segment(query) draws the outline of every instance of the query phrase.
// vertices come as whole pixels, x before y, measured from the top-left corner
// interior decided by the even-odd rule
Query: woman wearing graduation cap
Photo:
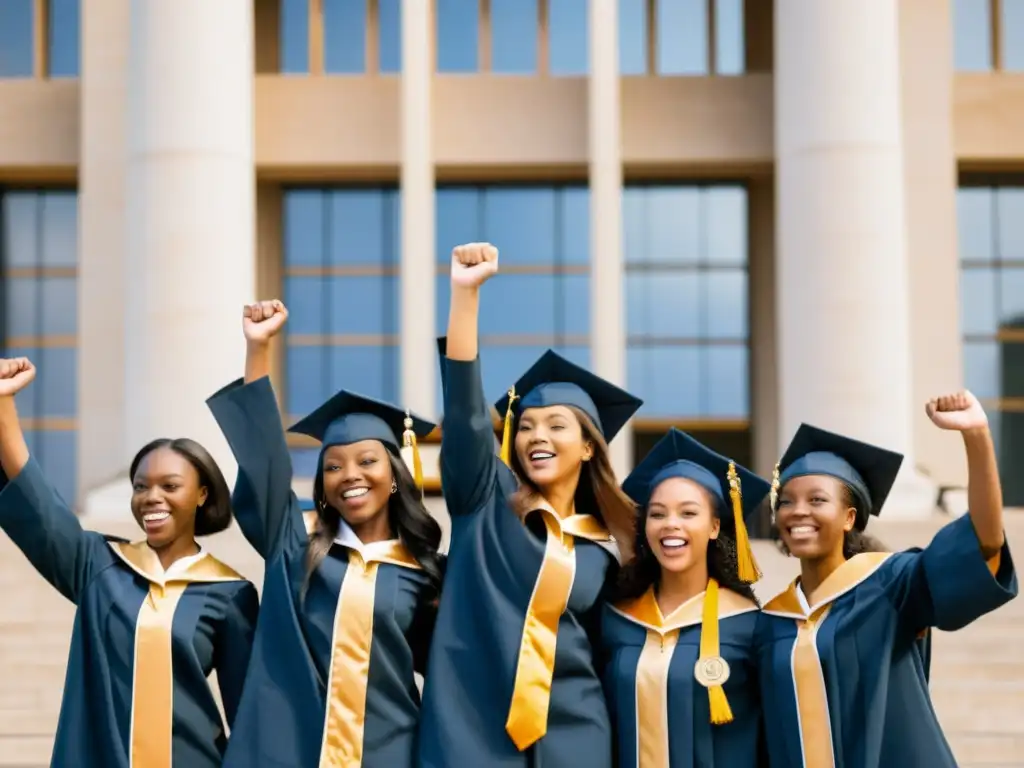
[[[601,631],[605,687],[616,735],[617,768],[727,768],[766,765],[754,643],[758,606],[750,585],[760,576],[750,548],[744,520],[768,494],[770,484],[673,427],[623,483],[623,488],[641,507],[634,559],[622,569],[616,602],[605,606]]]
[[[606,444],[641,404],[636,398],[548,351],[496,406],[506,417],[501,461],[495,454],[491,413],[482,391],[477,328],[480,285],[497,271],[497,251],[492,245],[474,244],[455,248],[452,261],[452,292],[444,373],[444,416],[441,457],[442,483],[452,526],[447,575],[425,684],[419,764],[431,768],[460,768],[464,766],[555,768],[577,764],[597,768],[612,765],[610,725],[588,631],[596,626],[604,581],[616,565],[614,530],[628,547],[631,541],[635,506],[620,490],[611,469]]]
[[[926,647],[920,639],[932,626],[947,631],[960,629],[1016,596],[1017,578],[1003,532],[1001,487],[986,415],[974,396],[966,392],[929,401],[926,412],[938,428],[961,432],[967,455],[970,513],[943,527],[925,549],[892,554],[883,552],[863,533],[870,515],[879,514],[904,458],[899,454],[803,424],[778,465],[771,495],[774,521],[786,551],[800,559],[801,577],[765,605],[759,633],[759,654],[767,738],[772,765],[811,768],[889,768],[893,766],[956,767],[956,761],[938,723],[928,692]]]
[[[328,766],[346,768],[400,768],[412,765],[420,703],[414,672],[422,671],[430,640],[441,576],[438,552],[442,530],[422,504],[417,439],[429,433],[433,425],[391,405],[342,390],[290,429],[321,441],[313,494],[314,512],[305,512],[292,489],[293,471],[275,395],[269,381],[269,341],[282,328],[288,313],[279,301],[245,307],[243,323],[247,346],[245,379],[220,390],[208,403],[239,463],[234,498],[240,528],[265,561],[264,592],[250,671],[224,765],[245,768]],[[412,475],[401,457],[407,447],[416,473]]]
[[[0,360],[0,526],[44,578],[77,607],[60,714],[51,765],[109,768],[214,768],[221,765],[227,739],[226,728],[207,678],[215,669],[228,726],[232,726],[245,679],[259,607],[255,586],[206,552],[194,538],[225,530],[233,519],[228,487],[213,458],[199,444],[187,439],[156,439],[141,449],[130,465],[132,515],[147,537],[136,543],[83,530],[77,517],[52,486],[28,450],[13,400],[35,377],[35,368],[26,358]]]

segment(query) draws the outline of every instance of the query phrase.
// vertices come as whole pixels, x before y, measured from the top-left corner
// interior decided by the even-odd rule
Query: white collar
[[[338,535],[334,539],[335,543],[353,550],[365,557],[367,545],[361,541],[350,526],[342,519],[339,523]],[[398,539],[393,539],[392,541],[398,541]],[[379,544],[384,542],[375,542]]]
[[[204,548],[199,544],[199,551],[193,555],[180,558],[170,565],[164,572],[164,576],[167,577],[184,573],[190,567],[201,559],[207,554]],[[156,560],[159,564],[159,559]]]
[[[803,590],[801,585],[797,582],[795,589],[796,596],[805,615],[810,615],[811,612],[809,603]]]

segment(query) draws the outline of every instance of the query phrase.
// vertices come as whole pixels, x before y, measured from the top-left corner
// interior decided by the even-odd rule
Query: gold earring
[[[398,492],[398,488],[397,481],[393,480],[391,488],[391,494],[395,494]]]

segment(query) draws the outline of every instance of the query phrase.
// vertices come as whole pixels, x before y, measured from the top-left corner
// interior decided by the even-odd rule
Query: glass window
[[[309,74],[309,40],[310,32],[309,9],[309,0],[279,0],[279,46],[280,72],[286,74]]]
[[[959,254],[962,262],[989,262],[993,259],[994,238],[993,226],[994,216],[993,195],[990,189],[980,188],[964,188],[958,191],[957,204]]]
[[[745,68],[744,0],[715,0],[716,75],[738,75],[743,73]]]
[[[446,73],[472,73],[478,71],[479,13],[479,0],[436,0],[437,36],[436,54],[438,71]]]
[[[587,0],[548,0],[549,64],[550,74],[562,76],[581,76],[589,73],[589,29]]]
[[[647,42],[647,0],[619,0],[618,14],[619,32],[619,53],[620,75],[647,75],[647,59],[648,55]]]
[[[1002,66],[1005,71],[1024,71],[1024,0],[1002,0],[1001,6],[1002,16],[1000,25],[1002,33]]]
[[[401,0],[378,0],[379,64],[379,72],[386,74],[400,73],[401,69]]]
[[[953,0],[954,61],[955,69],[959,71],[986,71],[991,69],[993,65],[991,9],[990,4],[991,0]]]
[[[34,73],[34,0],[3,0],[0,4],[0,78],[32,77]]]
[[[657,56],[656,71],[658,75],[707,75],[709,54],[707,0],[660,0],[656,5]]]
[[[998,324],[998,306],[996,302],[996,288],[998,271],[991,268],[973,268],[962,270],[960,278],[961,324],[962,333],[966,335],[995,335]]]
[[[539,30],[538,23],[538,10],[536,0],[491,0],[490,13],[491,43],[491,68],[493,72],[504,74],[531,74],[537,71],[537,54]]]
[[[349,74],[360,74],[365,72],[366,54],[366,46],[367,0],[323,0],[324,69],[326,73]]]
[[[49,75],[54,78],[78,77],[80,66],[80,0],[49,0],[48,13],[48,53]]]

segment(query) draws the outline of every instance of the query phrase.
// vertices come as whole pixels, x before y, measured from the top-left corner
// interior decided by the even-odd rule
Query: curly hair
[[[880,540],[855,526],[855,528],[844,533],[843,544],[843,557],[847,561],[858,554],[874,552],[887,552],[891,551]],[[840,504],[845,508],[852,508],[856,510],[858,521],[861,514],[860,505],[856,495],[851,487],[846,483],[841,482],[842,493]],[[780,552],[788,556],[792,555],[783,541],[777,524],[773,522],[770,531],[770,537],[775,543]]]

